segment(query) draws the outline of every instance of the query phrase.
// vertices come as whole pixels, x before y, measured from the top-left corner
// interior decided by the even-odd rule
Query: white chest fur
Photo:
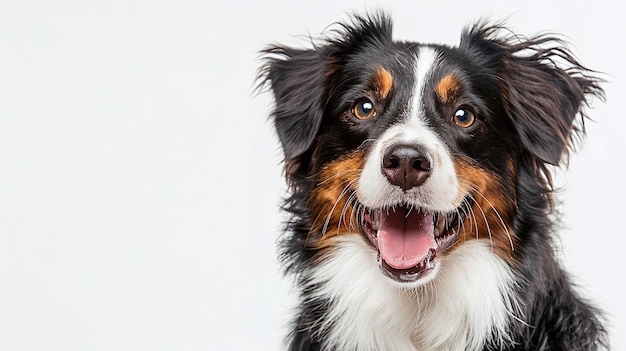
[[[478,350],[492,338],[506,339],[508,322],[514,317],[516,300],[513,294],[514,277],[508,265],[491,250],[488,241],[477,240],[466,242],[440,261],[441,266],[435,278],[423,286],[409,290],[400,288],[380,273],[377,263],[375,251],[358,235],[345,235],[337,238],[333,251],[318,265],[310,271],[311,283],[317,286],[315,290],[319,297],[330,300],[331,306],[319,325],[324,332],[324,349],[371,351],[380,350],[410,351],[421,350]]]

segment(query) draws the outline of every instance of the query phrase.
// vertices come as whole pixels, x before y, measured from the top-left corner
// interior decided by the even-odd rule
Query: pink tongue
[[[411,210],[407,216],[408,209],[404,208],[397,208],[395,212],[382,210],[378,235],[378,245],[382,257],[388,265],[395,269],[408,269],[417,265],[425,259],[428,254],[430,249],[436,249],[436,243],[434,237],[434,228],[432,214],[423,212],[419,213],[415,210]]]

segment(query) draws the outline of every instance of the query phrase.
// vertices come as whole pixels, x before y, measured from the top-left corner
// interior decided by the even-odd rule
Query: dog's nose
[[[384,154],[381,170],[390,183],[400,187],[405,191],[423,184],[431,174],[431,157],[429,153],[420,148],[410,145],[396,145],[390,147]]]

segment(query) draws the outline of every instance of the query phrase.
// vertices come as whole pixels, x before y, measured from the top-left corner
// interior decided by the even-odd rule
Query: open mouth
[[[361,224],[362,230],[378,251],[378,261],[381,269],[385,275],[396,281],[404,283],[414,282],[427,275],[435,268],[437,255],[444,252],[454,245],[458,239],[460,226],[463,220],[464,209],[458,209],[451,213],[444,213],[434,212],[406,205],[400,205],[390,208],[366,210]]]

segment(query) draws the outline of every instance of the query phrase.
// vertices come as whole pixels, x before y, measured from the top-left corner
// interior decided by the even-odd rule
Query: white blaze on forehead
[[[423,93],[430,74],[437,63],[438,55],[434,49],[425,47],[418,52],[415,67],[415,84],[408,110],[402,120],[391,126],[377,139],[368,153],[366,162],[359,178],[357,189],[357,195],[361,203],[370,208],[383,208],[401,204],[407,204],[433,211],[453,211],[460,205],[459,186],[452,158],[446,146],[437,134],[426,122],[421,104]],[[430,176],[422,185],[406,191],[390,183],[381,170],[382,162],[387,149],[392,145],[399,144],[413,146],[426,151],[434,158]]]
[[[429,47],[421,47],[417,55],[415,70],[415,85],[412,97],[411,110],[409,112],[409,116],[414,117],[418,117],[422,114],[421,103],[423,95],[425,83],[436,64],[438,55],[434,49]]]

